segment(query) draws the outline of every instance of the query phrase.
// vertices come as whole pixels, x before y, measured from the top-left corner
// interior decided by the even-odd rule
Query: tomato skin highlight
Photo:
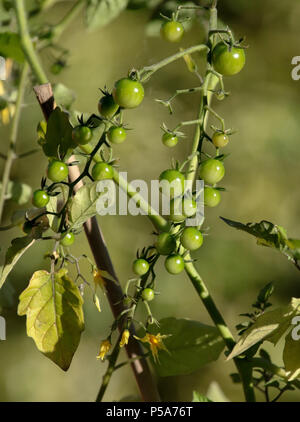
[[[101,116],[107,118],[111,118],[115,115],[119,108],[119,105],[115,103],[115,102],[112,95],[105,95],[99,100],[98,105],[98,110]]]
[[[204,190],[204,205],[210,207],[215,207],[220,204],[221,199],[221,195],[219,191],[220,190],[215,189],[211,187],[205,187]]]
[[[126,130],[123,127],[119,126],[111,126],[109,130],[108,131],[107,136],[110,142],[114,143],[115,144],[120,144],[124,142],[126,140],[127,136]]]
[[[165,267],[168,272],[173,275],[175,275],[179,274],[183,271],[185,266],[184,260],[181,255],[176,254],[172,254],[167,257],[165,261]]]
[[[231,48],[222,42],[219,42],[214,48],[212,54],[212,61],[214,69],[219,73],[225,76],[230,76],[238,74],[242,70],[245,65],[246,60],[245,53],[244,49],[235,47],[231,47]]]
[[[73,233],[71,232],[69,232],[62,237],[60,241],[60,244],[65,247],[71,246],[74,242],[75,241],[75,237]]]
[[[202,246],[203,242],[203,236],[202,234],[199,230],[194,227],[186,227],[182,232],[180,240],[183,247],[191,251],[194,251],[198,249]]]
[[[50,180],[54,182],[58,183],[62,181],[68,176],[69,172],[68,167],[64,162],[58,160],[54,160],[49,163],[47,171],[47,175]]]
[[[167,41],[172,43],[176,42],[180,42],[184,34],[184,29],[183,25],[179,22],[175,21],[168,21],[164,23],[163,24],[160,31],[162,38]]]
[[[144,89],[142,84],[129,78],[123,78],[116,82],[116,83],[112,93],[114,101],[121,107],[126,108],[135,108],[140,105],[144,98]]]
[[[201,179],[205,181],[205,183],[207,183],[213,185],[221,181],[223,178],[225,174],[225,170],[224,165],[220,160],[213,159],[209,159],[200,164],[200,170],[199,174]]]
[[[133,263],[133,264],[132,268],[134,273],[139,276],[142,276],[146,274],[149,270],[149,264],[147,260],[143,259],[139,258],[141,259],[136,259]]]
[[[174,236],[168,233],[164,232],[160,234],[159,234],[156,241],[155,246],[158,253],[162,255],[168,255],[172,253],[176,248],[176,240]]]
[[[42,208],[46,206],[49,202],[50,198],[46,191],[40,189],[38,190],[37,190],[33,193],[32,202],[33,205],[38,208]]]
[[[92,137],[92,132],[90,128],[86,126],[76,126],[72,131],[72,139],[79,145],[85,145],[89,143],[91,141]]]
[[[95,181],[98,181],[108,179],[112,179],[114,174],[114,172],[112,167],[110,164],[103,162],[99,162],[94,165],[92,169],[92,176]]]

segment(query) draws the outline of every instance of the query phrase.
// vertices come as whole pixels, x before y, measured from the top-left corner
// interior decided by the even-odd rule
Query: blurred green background
[[[218,209],[207,210],[205,227],[211,227],[205,243],[197,255],[197,266],[230,327],[235,332],[235,325],[243,319],[238,314],[248,311],[260,288],[272,280],[275,286],[274,304],[287,303],[291,296],[300,297],[299,273],[288,261],[274,251],[256,246],[254,239],[229,228],[219,219],[219,215],[245,222],[265,219],[284,226],[292,237],[300,237],[299,165],[300,155],[300,120],[299,105],[300,83],[291,79],[291,58],[300,54],[299,39],[300,2],[293,0],[279,1],[269,0],[222,0],[219,7],[220,18],[232,27],[238,36],[245,36],[250,47],[247,51],[247,66],[239,76],[225,79],[226,88],[232,94],[226,101],[213,104],[215,109],[226,118],[226,126],[238,129],[226,151],[231,155],[226,161],[226,175],[223,185],[228,188]],[[46,242],[33,248],[21,260],[0,293],[1,313],[7,320],[7,341],[0,341],[0,401],[94,401],[106,366],[95,359],[101,339],[107,335],[112,316],[105,297],[101,295],[102,313],[97,312],[88,293],[85,298],[86,329],[69,371],[64,373],[37,351],[32,340],[26,337],[25,318],[16,317],[18,295],[26,286],[33,272],[48,265],[41,252],[47,252],[51,246]],[[139,10],[125,12],[110,25],[94,32],[86,32],[81,15],[66,32],[60,44],[70,50],[69,66],[57,78],[49,73],[52,82],[62,82],[76,92],[77,97],[74,108],[83,112],[96,112],[100,86],[112,87],[115,80],[125,75],[130,68],[147,65],[175,52],[179,46],[170,45],[157,38],[146,38],[144,30],[150,15],[150,11]],[[154,101],[155,97],[166,99],[177,89],[195,86],[198,80],[187,71],[183,61],[171,65],[155,75],[147,85],[145,101],[139,109],[126,112],[125,118],[132,130],[125,143],[115,148],[115,155],[120,158],[120,169],[128,171],[129,179],[155,179],[170,163],[171,156],[181,160],[188,154],[193,130],[186,130],[187,136],[174,151],[162,146],[160,125],[164,122],[172,127],[178,122],[195,118],[198,96],[182,96],[174,102],[175,114],[170,117],[166,109]],[[123,285],[131,275],[131,265],[136,249],[153,242],[152,227],[145,217],[116,217],[99,218],[117,273]],[[193,389],[205,394],[212,381],[217,381],[227,398],[234,401],[243,401],[240,385],[233,384],[227,375],[234,371],[233,363],[227,363],[223,354],[217,362],[192,375],[159,379],[159,387],[163,400],[191,400]],[[171,316],[186,317],[210,324],[210,320],[186,276],[171,277],[160,264],[158,284],[161,293],[152,305],[156,318]],[[19,150],[24,151],[36,145],[36,126],[42,114],[28,85],[18,141]],[[31,157],[21,160],[13,167],[12,178],[37,187],[46,167],[46,159],[39,153]],[[118,401],[128,396],[139,397],[130,367],[123,367],[114,376],[104,399]],[[182,48],[202,41],[203,35],[202,25],[195,25],[182,41]],[[69,2],[62,2],[42,17],[46,23],[55,23],[69,7]],[[21,234],[19,228],[9,232],[1,232],[1,247],[2,255],[12,238]],[[82,233],[73,248],[74,254],[91,253]],[[0,126],[1,152],[6,152],[8,129]],[[268,347],[276,363],[281,364],[280,347]],[[4,223],[9,221],[9,216],[15,207],[7,202]],[[284,395],[282,400],[298,400],[297,392]],[[45,53],[42,58],[47,69],[51,66],[51,57]]]

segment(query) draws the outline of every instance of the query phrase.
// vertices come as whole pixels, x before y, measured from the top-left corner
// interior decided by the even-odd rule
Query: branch
[[[130,327],[131,335],[129,343],[126,347],[128,357],[132,360],[131,365],[144,402],[159,401],[159,395],[151,373],[147,363],[145,359],[136,360],[135,358],[143,354],[142,348],[138,341],[134,339],[133,335],[135,334],[133,325]],[[85,233],[94,257],[95,262],[98,268],[106,271],[118,281],[102,232],[94,216],[84,224]],[[106,290],[111,309],[115,318],[119,316],[121,312],[125,310],[123,303],[123,293],[119,283],[114,283],[106,279]],[[49,105],[55,106],[55,102],[50,83],[42,85],[35,86],[34,90],[46,120],[49,118],[51,112]],[[70,182],[76,180],[80,174],[80,169],[76,166],[71,166],[69,172]],[[83,182],[76,184],[77,190]],[[70,161],[75,160],[71,156]]]

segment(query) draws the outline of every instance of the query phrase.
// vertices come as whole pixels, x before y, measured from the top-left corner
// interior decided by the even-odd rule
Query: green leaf
[[[258,246],[259,245],[270,247],[276,249],[285,255],[290,259],[296,260],[300,259],[300,240],[296,239],[288,239],[286,231],[283,227],[264,220],[259,223],[249,223],[245,224],[231,220],[221,217],[222,220],[227,224],[232,227],[246,232],[256,237]]]
[[[116,18],[127,6],[129,0],[89,0],[86,11],[86,22],[89,29],[94,30],[102,27],[106,25]]]
[[[300,299],[291,298],[293,299],[289,305],[280,307],[272,311],[266,312],[259,316],[253,325],[243,333],[240,339],[235,346],[227,359],[228,360],[242,354],[258,343],[266,340],[271,342],[275,345],[291,325],[292,318],[299,313]]]
[[[163,340],[168,352],[160,350],[158,355],[159,359],[158,364],[153,361],[156,370],[159,376],[171,376],[189,374],[199,369],[205,365],[218,359],[220,354],[224,348],[224,343],[215,327],[208,326],[196,321],[185,319],[179,319],[171,317],[163,319],[159,322],[160,327],[155,329],[155,334],[159,332],[163,335],[172,335]]]
[[[66,109],[70,109],[71,105],[72,105],[76,98],[75,92],[68,88],[63,84],[59,83],[54,85],[53,92],[56,103]]]
[[[61,159],[66,158],[71,155],[73,150],[76,146],[72,138],[72,127],[69,121],[68,114],[64,112],[58,107],[51,113],[48,121],[46,135],[44,140],[41,136],[39,141],[43,149],[46,156],[50,157],[61,158]]]
[[[80,340],[81,333],[84,329],[83,300],[77,287],[67,275],[65,268],[52,275],[46,271],[41,270],[34,273],[27,288],[21,294],[19,299],[18,316],[26,315],[27,335],[33,338],[38,349],[61,368],[66,371],[69,367]]]
[[[285,341],[285,346],[283,352],[283,360],[285,367],[285,371],[290,372],[289,376],[289,380],[292,380],[296,378],[300,375],[300,340],[293,339],[292,335],[292,331],[287,334]]]
[[[72,200],[69,212],[69,220],[71,224],[70,229],[77,229],[81,227],[88,219],[96,215],[97,211],[96,206],[97,201],[101,194],[96,191],[97,183],[94,183],[82,186],[76,193]]]
[[[211,400],[207,397],[201,394],[196,391],[193,391],[193,397],[192,402],[212,402],[212,400]]]
[[[10,58],[17,62],[22,63],[24,60],[24,56],[23,51],[21,47],[20,36],[16,33],[6,32],[2,32],[4,33],[0,33],[0,55],[6,58]]]
[[[32,194],[32,190],[30,186],[24,183],[15,182],[13,181],[9,181],[7,188],[6,195],[6,200],[11,200],[15,202],[19,205],[23,205],[27,203],[30,199]],[[2,189],[2,183],[0,183],[0,193]]]
[[[11,271],[23,254],[32,246],[36,239],[35,239],[32,234],[19,238],[12,239],[11,245],[8,249],[6,253],[4,265],[1,273],[0,282],[0,288],[2,287],[8,276]]]

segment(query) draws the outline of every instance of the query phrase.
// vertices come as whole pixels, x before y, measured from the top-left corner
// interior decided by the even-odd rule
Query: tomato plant
[[[231,378],[241,385],[246,402],[256,401],[256,390],[264,394],[266,401],[277,401],[285,391],[299,389],[299,348],[290,329],[296,318],[300,318],[300,299],[293,297],[288,305],[270,310],[270,298],[274,289],[271,283],[262,287],[249,312],[242,314],[247,320],[237,326],[236,336],[227,324],[198,268],[217,267],[219,245],[211,248],[214,256],[209,260],[203,251],[213,240],[204,243],[204,236],[211,234],[205,218],[210,209],[219,205],[222,197],[226,200],[226,188],[219,186],[225,175],[226,154],[220,153],[220,148],[227,146],[234,131],[226,127],[222,106],[230,93],[225,90],[225,76],[238,75],[246,64],[246,46],[242,39],[236,40],[231,29],[218,20],[217,0],[194,2],[72,0],[72,6],[57,24],[39,25],[39,20],[57,0],[0,2],[0,52],[7,61],[5,69],[11,80],[11,91],[6,93],[0,80],[0,117],[3,124],[11,123],[7,154],[0,153],[5,164],[0,189],[0,219],[3,223],[4,203],[11,200],[24,209],[17,209],[9,224],[1,225],[1,231],[20,232],[8,248],[1,268],[0,287],[10,284],[10,274],[21,259],[33,245],[44,245],[37,251],[45,261],[45,267],[37,259],[34,271],[18,299],[17,314],[26,317],[26,329],[39,351],[63,370],[67,371],[77,350],[85,324],[86,306],[90,305],[97,316],[102,308],[98,294],[101,288],[107,298],[113,317],[109,324],[105,318],[99,318],[101,338],[97,359],[107,364],[95,401],[102,401],[114,372],[128,362],[135,376],[141,399],[158,403],[160,397],[153,372],[159,377],[175,377],[180,380],[181,375],[198,375],[203,367],[217,360],[223,352],[236,369]],[[93,113],[74,109],[75,94],[62,83],[51,84],[44,68],[44,55],[54,56],[48,70],[58,78],[69,65],[69,51],[58,44],[62,33],[75,17],[84,15],[90,30],[108,24],[126,8],[135,9],[143,7],[153,9],[148,34],[153,32],[172,43],[180,42],[185,32],[200,20],[204,41],[188,47],[178,48],[156,62],[157,52],[148,51],[144,68],[133,61],[146,59],[133,47],[133,55],[126,58],[131,67],[125,73],[116,53],[116,67],[107,71],[111,78],[117,73],[116,81],[93,81],[96,99]],[[137,252],[130,269],[135,274],[120,282],[107,245],[99,225],[105,226],[105,211],[122,201],[122,195],[114,202],[107,193],[109,183],[130,200],[128,208],[148,218],[154,230],[143,246]],[[27,86],[33,88],[44,119],[36,125],[40,159],[49,166],[37,178],[35,192],[28,184],[12,180],[14,161],[31,155],[37,151],[19,152],[16,146],[22,123]],[[152,181],[159,182],[159,201],[167,201],[170,208],[168,214],[154,208],[134,183],[130,183],[118,168],[124,160],[116,155],[116,145],[124,142],[130,129],[136,129],[131,118],[139,105],[136,116],[142,123],[142,136],[147,138],[147,147],[144,151],[130,139],[125,143],[133,167],[139,159],[143,171],[155,168],[153,161],[157,160],[161,173]],[[254,236],[259,244],[279,251],[300,270],[300,239],[289,238],[285,229],[268,221],[247,224],[221,217],[227,225]],[[211,320],[210,324],[174,316],[159,319],[160,296],[170,284],[166,300],[175,304],[181,313],[190,311],[182,306],[184,299],[177,288],[184,286],[187,278]],[[169,72],[158,86],[165,91],[171,91],[168,81],[175,80],[178,86],[168,99],[153,98],[152,76],[159,75],[162,69]],[[265,340],[275,344],[285,335],[283,366],[276,365],[263,347]],[[163,130],[156,145],[147,128],[154,120],[148,111],[148,101],[154,100],[161,109],[157,131]],[[178,112],[174,106],[177,96],[197,95],[197,109],[189,120],[183,120],[193,107],[194,102],[184,101],[184,112]],[[169,65],[179,63],[195,81],[193,87],[185,87]],[[133,252],[134,234],[124,242],[120,242],[117,219],[112,237],[118,240],[122,256]],[[171,164],[165,162],[162,144],[170,148]],[[91,250],[92,260],[83,242],[75,241],[81,235],[85,235]],[[211,401],[209,397],[194,391],[194,401]],[[128,359],[120,363],[120,352],[126,347]],[[87,42],[87,52],[91,59],[97,54]],[[150,149],[155,150],[155,160],[147,158]],[[216,112],[214,99],[223,101]],[[164,51],[175,46],[162,43]],[[100,100],[97,93],[99,82],[102,86]],[[31,165],[39,171],[36,161],[32,158]],[[29,263],[21,278],[27,277]],[[166,125],[168,112],[173,115]],[[104,52],[99,52],[105,66]],[[83,59],[80,65],[87,66],[87,61]],[[119,36],[118,43],[125,43]]]

